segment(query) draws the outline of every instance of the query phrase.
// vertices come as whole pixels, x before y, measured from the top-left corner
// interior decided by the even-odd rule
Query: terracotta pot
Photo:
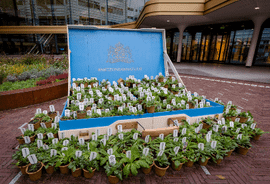
[[[154,160],[153,163],[153,164],[148,167],[150,168],[146,168],[142,167],[142,169],[141,169],[144,174],[149,174],[151,171],[154,164]]]
[[[72,176],[76,178],[77,177],[81,176],[82,172],[82,169],[78,168],[73,172],[72,168],[71,170]]]
[[[172,161],[172,168],[177,171],[179,171],[182,167],[184,163],[179,163],[181,164],[177,167],[176,168],[175,163],[176,162]]]
[[[158,78],[158,82],[164,82],[164,78]]]
[[[69,172],[68,164],[69,165],[68,163],[67,165],[61,166],[59,166],[60,172],[63,174],[68,174]]]
[[[185,163],[185,166],[190,167],[192,167],[194,163],[195,162],[193,162],[189,160],[187,160],[189,161]]]
[[[86,111],[85,113],[77,113],[77,119],[84,119],[86,115]]]
[[[20,144],[24,144],[25,142],[23,138],[16,138],[19,143]]]
[[[48,115],[50,117],[54,120],[54,119],[57,115],[57,112],[49,112]]]
[[[258,141],[261,135],[257,135],[253,136],[253,139],[257,141]]]
[[[127,82],[126,85],[128,87],[132,86],[130,82]]]
[[[46,170],[46,171],[48,174],[52,174],[54,172],[55,164],[53,166],[49,166]]]
[[[234,150],[232,150],[226,153],[227,155],[224,157],[230,157],[231,155]]]
[[[94,170],[92,167],[92,173],[91,173],[87,170],[83,169],[85,179],[86,178],[92,178],[94,175],[96,168]]]
[[[208,129],[212,126],[207,124],[208,123],[202,122],[203,124],[203,129]]]
[[[40,122],[41,121],[38,122],[34,124],[32,125],[34,125],[34,129],[37,130],[40,126],[41,128]]]
[[[58,133],[52,135],[54,135],[54,138],[58,138]]]
[[[91,106],[87,106],[86,109],[86,111],[91,110]]]
[[[245,123],[248,119],[249,118],[241,117],[240,116],[240,121],[238,122],[243,123]]]
[[[239,145],[238,144],[239,147],[237,149],[237,153],[238,153],[242,155],[246,155],[250,148],[245,148]]]
[[[170,91],[174,94],[178,94],[180,92],[178,91]]]
[[[31,164],[27,166],[26,171],[27,175],[28,174],[31,181],[35,181],[41,178],[42,174],[43,163],[41,163],[41,166],[38,171],[34,172],[28,172],[28,170]]]
[[[237,117],[227,117],[224,119],[229,120],[230,120],[234,122],[236,118]]]
[[[166,171],[169,167],[169,165],[165,168],[158,167],[154,162],[154,166],[156,166],[154,168],[155,174],[161,177],[165,175],[166,173]]]
[[[148,113],[154,113],[155,111],[155,106],[150,106],[152,107],[148,107],[146,108]]]
[[[190,109],[194,108],[194,106],[191,102],[187,102],[188,105],[189,103],[189,109]]]
[[[31,142],[34,142],[35,140],[36,135],[35,135],[31,137],[29,137]]]
[[[164,88],[168,88],[168,84],[167,83],[164,87]]]
[[[79,84],[77,83],[75,83],[77,88],[78,86],[79,88]]]
[[[27,174],[26,171],[26,169],[30,164],[23,166],[17,166],[21,171],[23,175]]]
[[[218,159],[217,161],[216,159],[216,164],[220,164],[223,159]]]
[[[85,89],[87,86],[88,88],[88,83],[86,81],[84,84]]]
[[[108,175],[108,179],[111,184],[115,184],[119,182],[119,178],[115,176],[111,175],[109,177]]]
[[[52,119],[48,122],[43,122],[46,126],[47,128],[51,128],[51,126],[53,119],[51,118]]]
[[[201,161],[201,157],[199,160],[199,164],[202,166],[206,166],[210,158],[211,157],[207,158],[204,162]]]

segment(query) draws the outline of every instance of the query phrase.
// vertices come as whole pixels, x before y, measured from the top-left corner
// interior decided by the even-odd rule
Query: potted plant
[[[57,112],[55,111],[51,112],[53,111],[49,111],[48,114],[48,116],[52,118],[54,121],[54,119],[57,115]]]
[[[158,82],[164,82],[164,76],[162,74],[158,76]]]
[[[31,142],[34,142],[35,140],[36,135],[34,131],[27,129],[24,133],[23,137],[24,135],[24,137],[27,136],[29,137]]]
[[[244,136],[243,134],[242,139],[240,139],[240,138],[236,140],[236,142],[238,145],[237,151],[239,154],[246,155],[249,150],[251,147],[249,136]]]
[[[248,119],[248,114],[247,116],[246,112],[241,112],[241,114],[240,112],[238,116],[240,119],[239,123],[240,122],[241,123],[245,123]]]
[[[213,121],[211,117],[207,116],[209,117],[202,119],[203,127],[203,129],[208,129],[213,125]]]
[[[187,162],[186,158],[184,156],[181,151],[179,153],[178,151],[176,155],[174,151],[171,147],[170,151],[169,156],[172,162],[172,168],[177,171],[179,171],[182,167],[183,164]]]
[[[235,110],[228,110],[230,111],[226,114],[224,111],[223,116],[226,120],[235,121],[235,120],[237,116],[237,111]]]
[[[31,181],[35,181],[41,178],[42,174],[43,163],[41,162],[37,162],[39,163],[33,164],[28,165],[26,169],[26,173],[28,174]]]
[[[230,157],[232,153],[235,149],[237,146],[238,148],[238,146],[235,139],[231,139],[230,137],[226,136],[222,136],[219,140],[222,144],[224,148],[224,149],[229,150],[231,151],[226,152],[226,156],[224,157]]]
[[[19,151],[15,152],[12,156],[12,160],[13,159],[17,161],[16,165],[21,171],[24,176],[26,173],[26,169],[27,167],[30,163],[28,159],[27,158],[27,157],[24,158],[22,154],[22,152],[20,148]]]
[[[83,111],[79,110],[77,112],[77,119],[84,119],[86,115],[86,110],[81,110]]]
[[[99,171],[99,160],[98,162],[97,158],[96,158],[91,161],[87,159],[89,158],[85,158],[84,166],[83,170],[85,179],[86,178],[91,178],[93,177],[96,170]]]
[[[71,172],[73,177],[77,177],[81,176],[82,172],[82,170],[84,167],[84,157],[80,156],[82,157],[77,157],[73,156],[73,161],[71,162],[70,163],[68,167],[70,170],[71,168]]]
[[[265,132],[259,128],[255,128],[253,132],[252,131],[253,139],[257,141],[258,139],[259,141],[260,136],[266,133],[270,133],[269,132]]]
[[[152,155],[151,154],[150,152],[147,156],[146,156],[142,154],[140,158],[140,160],[146,163],[147,164],[141,164],[141,169],[144,174],[149,174],[151,171],[154,164],[154,160]]]
[[[23,135],[16,137],[16,139],[19,143],[20,144],[24,144],[25,142],[23,136]]]
[[[154,160],[154,164],[155,168],[154,167],[155,174],[156,174],[161,177],[165,175],[166,171],[169,167],[170,164],[167,157],[165,153],[163,152],[161,156],[157,156]]]
[[[41,119],[46,115],[42,113],[35,115],[35,117],[27,124],[33,124],[34,125],[34,129],[36,130],[40,127],[40,123]]]
[[[211,153],[210,153],[209,149],[203,149],[205,150],[199,149],[198,150],[197,157],[199,157],[199,164],[202,166],[206,166],[208,162],[211,157]]]
[[[55,165],[58,160],[59,156],[59,155],[54,156],[50,157],[50,155],[47,151],[47,153],[44,153],[42,156],[42,160],[43,158],[42,162],[44,166],[46,171],[48,174],[52,174],[54,171]]]
[[[112,184],[115,184],[119,182],[119,179],[122,180],[122,173],[123,163],[121,162],[116,163],[113,165],[109,164],[109,163],[107,160],[105,167],[104,165],[105,173],[107,174],[109,182]]]
[[[46,115],[46,116],[43,117],[41,122],[44,123],[45,123],[45,124],[47,128],[51,127],[52,121],[53,119],[50,117]]]
[[[148,113],[154,113],[155,112],[155,108],[157,103],[155,100],[148,100],[150,101],[146,101],[145,104],[146,108]]]
[[[70,146],[69,146],[67,150],[61,152],[65,154],[60,155],[58,160],[55,166],[57,168],[59,167],[61,173],[63,174],[67,174],[69,173],[69,169],[68,166],[71,161],[73,156],[75,153],[75,148]],[[72,145],[71,141],[70,140],[70,145]],[[77,141],[76,142],[77,144]]]

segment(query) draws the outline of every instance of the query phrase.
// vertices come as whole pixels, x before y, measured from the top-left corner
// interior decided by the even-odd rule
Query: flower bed
[[[161,134],[156,138],[149,136],[142,138],[140,132],[134,129],[127,132],[122,132],[122,126],[118,127],[118,133],[111,135],[112,130],[108,129],[107,134],[100,135],[98,129],[90,135],[91,140],[85,140],[72,135],[69,139],[63,134],[59,134],[59,139],[55,137],[58,130],[58,117],[50,118],[57,113],[50,107],[52,111],[48,113],[51,117],[46,115],[47,112],[41,113],[41,110],[37,110],[36,116],[29,124],[28,130],[21,130],[25,133],[21,137],[30,137],[23,139],[32,143],[20,145],[19,150],[13,155],[13,159],[17,160],[17,165],[23,172],[26,166],[31,169],[36,166],[36,170],[31,170],[34,172],[39,168],[45,166],[46,172],[51,173],[55,172],[51,168],[59,168],[61,173],[70,173],[75,177],[83,176],[90,179],[102,166],[105,169],[109,182],[114,183],[124,178],[137,175],[140,168],[145,173],[150,173],[153,166],[155,173],[159,176],[164,176],[170,164],[174,170],[180,170],[183,165],[190,167],[197,162],[201,165],[206,165],[209,160],[217,164],[222,163],[222,160],[231,155],[232,151],[245,155],[251,147],[250,138],[257,140],[259,135],[267,133],[256,127],[257,123],[253,119],[251,112],[240,112],[236,110],[237,118],[233,121],[224,118],[220,119],[210,118],[198,119],[196,123],[190,124],[188,120],[181,120],[179,129],[174,131],[174,133],[167,136]],[[232,114],[234,107],[229,102],[224,111],[224,115]],[[240,118],[244,113],[247,118],[244,122],[240,123]],[[47,129],[41,122],[45,123],[50,122],[52,127]],[[43,127],[34,126],[39,123]],[[36,159],[34,163],[29,163]],[[29,175],[31,180],[32,176]]]

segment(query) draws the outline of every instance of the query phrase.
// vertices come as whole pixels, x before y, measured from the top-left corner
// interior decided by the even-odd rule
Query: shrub
[[[17,81],[17,79],[15,75],[8,75],[7,78],[8,83],[9,82],[13,82]]]
[[[28,71],[26,71],[24,72],[18,76],[18,80],[23,81],[28,80],[26,79],[30,79],[31,75],[32,74]]]

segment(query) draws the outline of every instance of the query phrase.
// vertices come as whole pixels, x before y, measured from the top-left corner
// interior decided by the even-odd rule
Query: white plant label
[[[81,100],[81,95],[82,97],[81,93],[77,93],[77,100]]]
[[[251,126],[252,129],[255,129],[256,125],[255,123],[252,123]]]
[[[46,123],[40,123],[41,127],[43,128],[47,128],[45,124]]]
[[[198,124],[200,122],[201,118],[197,118],[196,121]]]
[[[65,137],[65,132],[60,132],[59,137],[59,139],[64,139]]]
[[[31,142],[29,136],[24,136],[26,137],[23,137],[26,144],[29,144]]]
[[[159,148],[159,150],[165,150],[166,143],[165,142],[161,142]]]
[[[122,132],[122,125],[117,125],[118,132]]]
[[[97,135],[95,134],[92,135],[92,140],[97,141]]]
[[[164,138],[164,134],[159,134],[159,137],[162,141]]]
[[[51,125],[53,129],[57,129],[57,124],[56,123],[52,123]],[[56,117],[55,116],[55,118],[56,118]],[[59,118],[59,117],[58,116],[58,118]]]
[[[115,165],[116,163],[115,155],[110,155],[109,157],[109,161],[110,165]]]
[[[123,140],[123,134],[121,133],[119,134],[118,135],[119,139]]]
[[[100,116],[101,114],[101,109],[97,109],[97,112]]]
[[[182,139],[182,143],[186,142],[186,137],[183,137]]]
[[[43,145],[43,149],[46,150],[50,149],[49,148],[48,145]]]
[[[21,130],[22,135],[24,135],[24,132],[27,130],[24,128],[20,128],[22,127],[18,128]]]
[[[52,141],[52,144],[57,144],[58,142],[58,138],[54,138]]]
[[[138,133],[134,133],[133,135],[133,139],[136,140],[138,139]]]
[[[106,145],[106,138],[102,138],[104,139],[101,139],[101,141],[105,147]]]
[[[240,120],[240,118],[236,118],[235,121],[235,122],[239,122]]]
[[[110,155],[114,154],[113,153],[113,149],[111,148],[107,150],[107,153]]]
[[[225,125],[225,118],[222,118],[221,120],[223,125]]]
[[[239,133],[241,128],[237,128],[236,133]]]
[[[228,101],[227,105],[228,103],[228,105],[232,105],[232,101]]]
[[[108,128],[107,131],[107,135],[110,136],[112,135],[112,128]]]
[[[186,133],[186,128],[183,128],[181,134],[181,135],[185,135]]]
[[[223,126],[222,129],[222,133],[225,133],[227,130],[227,126]]]
[[[27,157],[30,163],[32,164],[36,164],[37,162],[37,158],[35,154],[32,154]]]
[[[218,125],[214,125],[213,128],[214,131],[217,132],[218,132],[219,126]]]
[[[69,150],[68,149],[68,147],[64,147],[60,150],[63,151]]]
[[[207,134],[206,137],[207,142],[210,142],[211,138],[211,134]]]
[[[210,102],[206,102],[206,106],[210,106]]]
[[[191,125],[190,123],[190,119],[187,119],[188,124]]]
[[[167,104],[167,109],[170,109],[171,107],[171,105],[169,104]]]
[[[37,147],[39,148],[43,146],[43,141],[41,140],[37,140]]]
[[[229,109],[226,109],[225,113],[228,114],[229,113]]]
[[[211,146],[214,150],[216,147],[217,141],[212,141],[211,144]]]
[[[179,140],[179,138],[174,138],[173,142],[178,142]]]
[[[91,152],[90,155],[90,159],[89,157],[90,161],[94,160],[97,156],[97,152]]]
[[[98,137],[100,134],[100,129],[96,129],[95,131],[95,135],[96,133]]]
[[[237,137],[237,139],[242,139],[242,134],[238,134]]]
[[[126,151],[126,157],[130,159],[131,159],[131,151],[129,150],[130,151]]]
[[[178,120],[175,120],[173,121],[175,126],[179,127],[179,123]]]
[[[28,129],[32,131],[34,131],[34,125],[32,124],[28,124]]]
[[[157,156],[162,156],[164,152],[164,150],[160,150]]]
[[[200,102],[199,104],[200,108],[203,108],[203,102]]]
[[[84,110],[84,105],[83,104],[79,104],[79,110],[82,111]]]
[[[54,105],[50,105],[49,107],[51,112],[55,112],[55,108]]]
[[[138,110],[141,111],[142,109],[142,107],[139,103],[138,108]]]
[[[212,134],[212,130],[210,130],[207,134],[213,135]]]
[[[64,140],[63,142],[63,146],[67,146],[69,144],[69,140]]]
[[[51,133],[49,133],[47,134],[48,138],[54,138],[54,135]]]
[[[37,108],[39,109],[36,109],[36,114],[40,114],[41,112],[41,108]]]
[[[149,152],[149,148],[144,148],[143,151],[143,155],[147,156]]]
[[[66,117],[70,117],[70,110],[65,110],[65,115]]]
[[[75,154],[76,158],[77,158],[81,157],[82,153],[82,151],[79,151],[79,150],[75,152]]]
[[[145,142],[148,143],[149,141],[150,134],[149,136],[148,134],[145,138]]]
[[[240,126],[244,129],[246,126],[247,128],[247,124],[243,124]]]
[[[198,148],[202,150],[203,152],[204,148],[204,144],[203,143],[199,143],[198,146]]]
[[[28,156],[30,154],[29,149],[30,148],[24,148],[23,147],[22,152],[24,158]]]
[[[181,147],[177,146],[174,148],[174,152],[176,156],[178,152],[180,148]]]
[[[200,127],[196,127],[198,128],[195,128],[195,133],[199,133],[200,129]]]
[[[178,129],[177,129],[173,131],[173,137],[178,137]]]
[[[232,121],[230,121],[230,127],[234,128],[234,122]]]
[[[78,140],[80,145],[84,145],[85,142],[83,138],[79,138]]]
[[[218,120],[218,125],[222,125],[222,124],[221,120]]]
[[[50,157],[56,156],[57,154],[57,150],[53,149],[51,149],[50,152]]]
[[[201,130],[203,128],[203,124],[199,124],[199,129]]]
[[[43,139],[43,134],[42,133],[38,133],[37,135],[38,139]]]

